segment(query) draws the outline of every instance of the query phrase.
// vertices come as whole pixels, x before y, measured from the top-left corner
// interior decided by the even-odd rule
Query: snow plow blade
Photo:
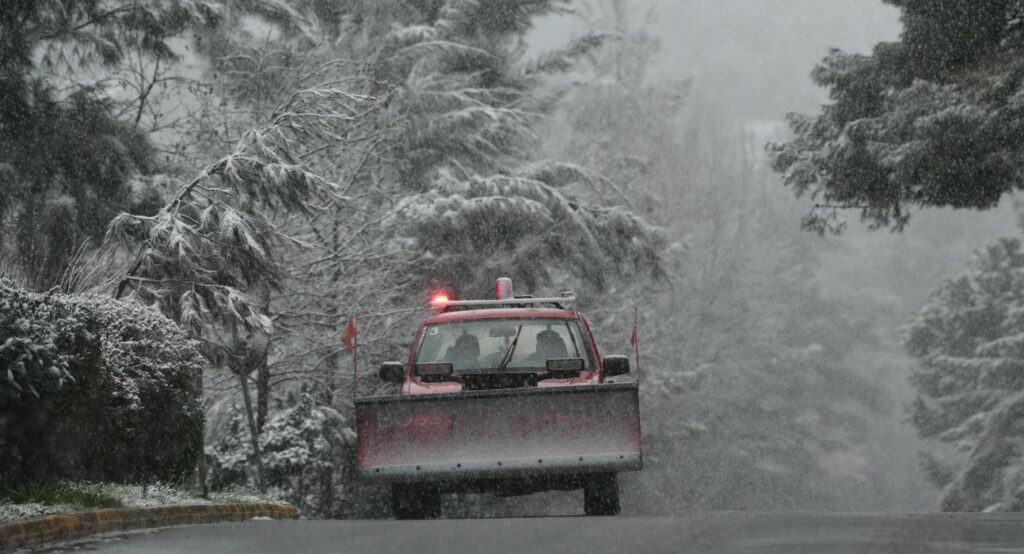
[[[356,399],[357,449],[357,471],[362,478],[374,481],[435,481],[490,478],[563,473],[574,474],[639,470],[643,467],[637,383],[623,383],[550,388],[511,389],[411,396],[393,396]]]

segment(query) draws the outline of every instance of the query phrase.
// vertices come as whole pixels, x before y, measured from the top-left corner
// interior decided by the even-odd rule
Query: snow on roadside
[[[65,505],[48,505],[37,503],[10,504],[5,501],[0,501],[0,522],[4,522],[50,514],[64,513],[76,511],[76,507]]]
[[[282,502],[275,494],[263,495],[250,489],[235,489],[210,493],[207,498],[202,498],[195,489],[178,489],[165,484],[150,484],[143,495],[142,485],[130,485],[103,483],[61,483],[60,486],[71,492],[79,492],[116,499],[124,507],[147,507],[182,504],[208,504],[258,502]],[[48,504],[36,502],[14,503],[0,496],[0,523],[26,518],[94,509],[100,509],[95,506],[84,506],[71,503],[62,503]]]

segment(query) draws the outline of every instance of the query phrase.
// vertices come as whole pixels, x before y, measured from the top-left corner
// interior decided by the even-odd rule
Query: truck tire
[[[586,515],[603,516],[617,515],[620,511],[617,480],[617,475],[613,473],[595,475],[587,479],[584,485],[584,511]]]
[[[421,483],[405,484],[392,484],[392,510],[396,519],[432,519],[440,517],[441,507],[441,501],[440,494],[436,486]]]

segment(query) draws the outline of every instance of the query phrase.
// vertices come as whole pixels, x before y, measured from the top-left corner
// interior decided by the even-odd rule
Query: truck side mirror
[[[622,355],[611,355],[603,358],[602,361],[602,366],[604,370],[604,376],[608,377],[628,374],[630,370],[630,366],[629,357]]]
[[[391,383],[401,384],[404,379],[405,371],[404,364],[400,362],[385,362],[381,364],[379,371],[379,378],[383,381]]]

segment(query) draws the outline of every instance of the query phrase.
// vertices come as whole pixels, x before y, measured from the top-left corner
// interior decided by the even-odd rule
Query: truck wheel
[[[617,515],[620,511],[620,506],[618,494],[617,475],[613,473],[595,475],[587,479],[584,486],[584,511],[586,515],[602,515],[606,516]]]
[[[440,517],[441,507],[441,501],[440,494],[436,486],[421,483],[409,484],[392,484],[392,507],[394,516],[398,519],[433,519]]]

